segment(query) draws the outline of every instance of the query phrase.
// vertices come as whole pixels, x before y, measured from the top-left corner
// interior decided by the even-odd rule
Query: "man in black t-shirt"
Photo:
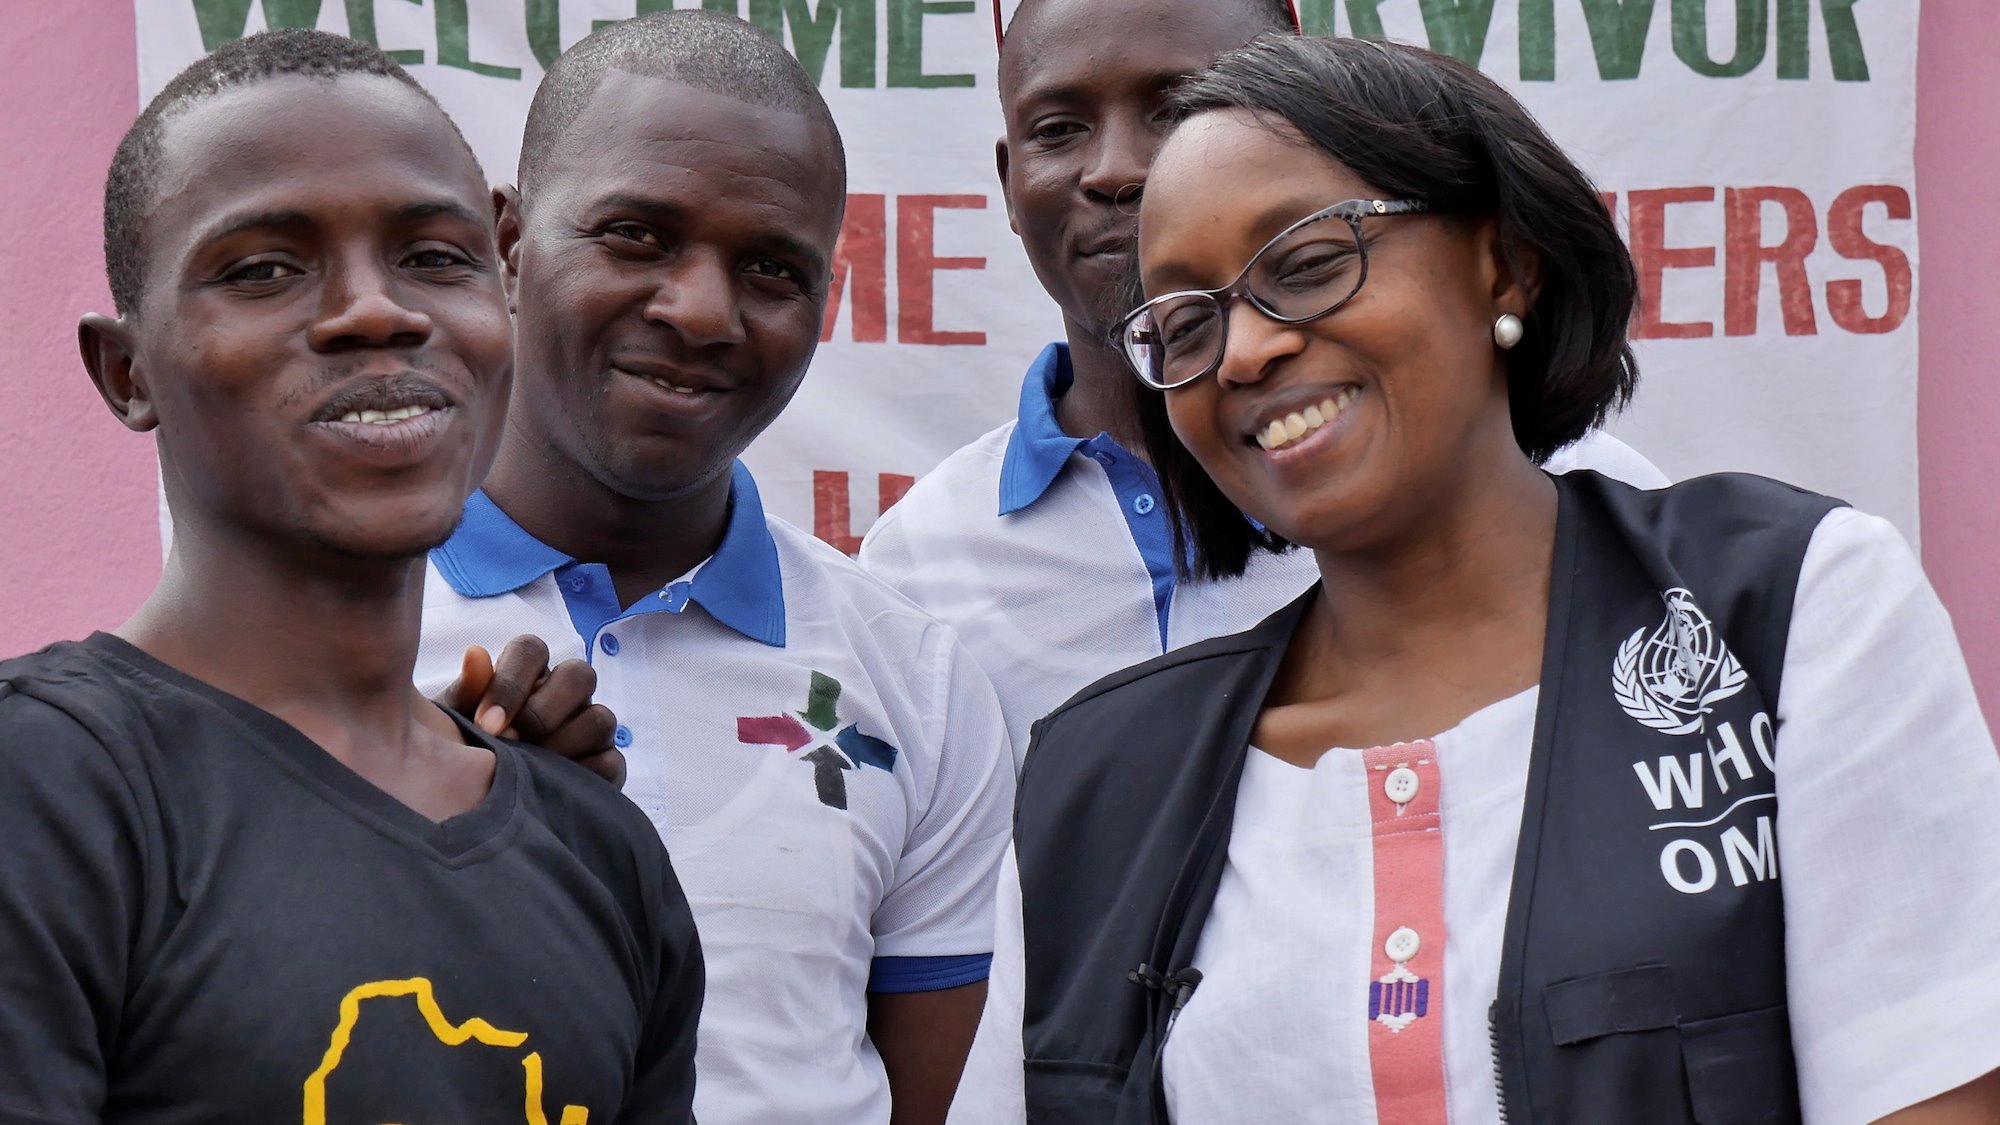
[[[511,372],[508,311],[478,162],[437,105],[379,50],[318,32],[283,31],[232,43],[184,72],[147,107],[118,151],[106,190],[106,260],[119,317],[88,316],[79,333],[85,362],[110,408],[130,429],[155,432],[176,534],[164,579],[123,627],[0,666],[0,1124],[378,1125],[383,1121],[587,1125],[689,1121],[702,964],[689,910],[652,825],[612,789],[573,764],[496,740],[425,701],[412,686],[426,550],[446,537],[494,454]]]

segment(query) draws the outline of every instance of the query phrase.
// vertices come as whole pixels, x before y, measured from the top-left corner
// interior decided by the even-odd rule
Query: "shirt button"
[[[1420,778],[1416,772],[1406,767],[1399,767],[1389,773],[1385,779],[1383,788],[1386,796],[1397,805],[1405,805],[1416,796],[1420,788]]]
[[[606,655],[615,656],[620,652],[620,643],[615,634],[606,633],[599,638],[599,647]]]
[[[587,575],[576,573],[565,579],[565,584],[571,592],[580,593],[588,588],[590,581]]]
[[[1420,947],[1419,935],[1413,930],[1407,927],[1399,927],[1391,933],[1385,941],[1384,950],[1391,961],[1399,963],[1407,962],[1415,956]]]
[[[614,745],[621,749],[629,747],[634,739],[628,727],[621,724],[616,727],[614,734]]]
[[[1137,514],[1142,516],[1150,514],[1155,510],[1156,504],[1155,498],[1150,494],[1140,494],[1133,502],[1133,509]]]

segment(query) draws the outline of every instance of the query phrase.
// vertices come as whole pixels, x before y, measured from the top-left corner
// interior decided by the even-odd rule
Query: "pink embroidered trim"
[[[1370,1060],[1379,1125],[1447,1125],[1441,1016],[1444,984],[1443,844],[1439,801],[1440,775],[1434,743],[1425,740],[1366,750],[1361,757],[1366,772],[1373,837],[1374,903],[1373,977],[1368,988]]]

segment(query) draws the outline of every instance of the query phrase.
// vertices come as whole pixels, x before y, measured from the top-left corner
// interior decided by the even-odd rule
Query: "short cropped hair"
[[[700,9],[658,11],[626,19],[599,29],[570,47],[551,65],[536,90],[527,117],[517,173],[519,190],[530,196],[539,184],[548,159],[566,131],[585,110],[608,71],[616,70],[643,76],[671,79],[755,105],[806,116],[821,125],[833,151],[844,195],[846,168],[844,145],[832,114],[813,79],[783,46],[756,26],[730,14]]]
[[[147,220],[154,205],[165,125],[174,117],[223,92],[280,76],[295,75],[332,79],[345,75],[375,75],[401,81],[436,107],[437,101],[388,55],[374,46],[330,33],[308,29],[278,29],[231,41],[185,68],[152,99],[125,134],[116,151],[106,181],[103,218],[106,273],[116,309],[121,315],[134,313],[139,306],[146,263]],[[447,113],[443,115],[462,145],[466,142]]]
[[[1390,197],[1421,199],[1446,216],[1495,220],[1504,254],[1539,265],[1539,284],[1520,344],[1505,354],[1511,423],[1518,446],[1539,465],[1629,403],[1639,373],[1627,332],[1639,291],[1630,255],[1595,187],[1510,94],[1474,68],[1445,55],[1402,44],[1358,39],[1266,36],[1226,55],[1175,93],[1172,110],[1182,119],[1211,110],[1244,109],[1270,124],[1289,123],[1314,146]],[[1194,576],[1218,578],[1242,574],[1254,549],[1284,550],[1290,544],[1248,522],[1177,439],[1169,423],[1163,394],[1146,392],[1137,399],[1146,449],[1160,476],[1184,566]]]
[[[1290,32],[1295,30],[1293,6],[1289,0],[1247,0],[1271,21],[1269,30],[1276,32]],[[1042,0],[1022,0],[1007,19],[1006,31],[1011,32],[1014,24],[1029,10],[1040,6]],[[1200,3],[1213,4],[1220,0],[1195,0]],[[1003,54],[1005,49],[1005,38],[1003,33],[1001,44]]]
[[[1294,12],[1289,0],[1233,0],[1251,4],[1268,22],[1267,30],[1274,33],[1288,34],[1295,33]],[[1041,7],[1043,0],[1022,0],[1008,18],[1000,39],[999,53],[1002,60],[1006,57],[1013,27],[1033,9]],[[1202,4],[1218,4],[1232,0],[1192,0]],[[1002,0],[992,0],[996,5]]]

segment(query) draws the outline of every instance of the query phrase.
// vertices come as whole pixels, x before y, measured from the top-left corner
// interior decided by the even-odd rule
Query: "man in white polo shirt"
[[[665,835],[700,929],[710,974],[699,1039],[696,1113],[707,1125],[888,1122],[941,1120],[977,1022],[992,945],[991,894],[1008,831],[1013,779],[998,699],[953,632],[838,553],[762,510],[755,482],[735,458],[791,399],[815,349],[845,195],[838,131],[811,80],[781,47],[735,17],[691,10],[647,15],[602,29],[561,56],[536,92],[523,141],[519,188],[499,191],[500,241],[515,310],[518,380],[499,460],[452,538],[432,554],[419,681],[448,681],[466,644],[532,631],[557,654],[589,658],[630,768],[626,791]]]
[[[1240,579],[1189,583],[1176,579],[1171,533],[1152,468],[1134,452],[1141,447],[1132,397],[1142,390],[1108,339],[1108,328],[1120,312],[1106,297],[1125,292],[1138,203],[1150,161],[1165,131],[1161,105],[1174,82],[1261,33],[1295,31],[1297,18],[1286,0],[999,0],[1013,14],[1001,46],[999,89],[1006,126],[995,153],[1008,214],[1041,283],[1062,310],[1067,341],[1048,345],[1027,371],[1018,417],[951,455],[877,522],[863,541],[859,557],[867,568],[958,630],[998,689],[1016,756],[1026,753],[1030,724],[1099,677],[1195,641],[1246,629],[1293,599],[1319,577],[1309,553],[1258,554]],[[1645,488],[1668,480],[1639,454],[1607,435],[1595,433],[1551,459],[1550,472],[1586,466]]]

